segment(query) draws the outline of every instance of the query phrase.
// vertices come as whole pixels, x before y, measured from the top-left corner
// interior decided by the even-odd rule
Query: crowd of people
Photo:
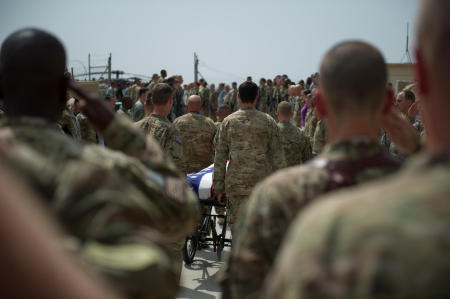
[[[415,82],[395,94],[388,80],[385,60],[377,48],[363,41],[345,41],[332,46],[322,59],[319,71],[305,81],[293,82],[285,75],[276,76],[273,80],[261,78],[257,85],[250,76],[242,83],[210,85],[203,79],[186,85],[180,75],[169,76],[164,69],[147,83],[139,79],[126,83],[101,81],[94,91],[65,73],[66,54],[63,46],[53,34],[35,29],[24,29],[11,34],[3,43],[0,54],[0,185],[2,233],[6,245],[2,249],[2,276],[8,287],[0,291],[1,297],[84,298],[174,298],[179,288],[184,240],[198,225],[202,209],[185,176],[213,165],[213,195],[224,205],[232,235],[232,247],[218,278],[224,298],[449,298],[450,190],[450,137],[448,133],[450,45],[449,2],[442,0],[423,0],[417,35]]]

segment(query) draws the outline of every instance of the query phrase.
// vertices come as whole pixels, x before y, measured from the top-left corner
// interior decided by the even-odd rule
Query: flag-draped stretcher
[[[214,168],[214,164],[213,164],[197,173],[188,174],[187,177],[188,182],[193,190],[195,192],[199,199],[206,199],[210,198],[214,196],[212,175]],[[227,168],[228,166],[228,161],[227,162]]]

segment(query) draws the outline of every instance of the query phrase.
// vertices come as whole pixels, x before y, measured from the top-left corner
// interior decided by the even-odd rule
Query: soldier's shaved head
[[[190,112],[200,112],[202,108],[201,100],[200,96],[196,95],[193,95],[189,97],[187,101],[187,110]]]
[[[289,102],[285,101],[283,101],[279,103],[277,108],[277,112],[284,116],[290,116],[293,112],[292,106]]]
[[[64,108],[66,100],[66,80],[64,76],[66,64],[66,57],[64,48],[61,42],[54,36],[44,31],[30,28],[15,32],[6,38],[1,48],[0,59],[0,76],[1,88],[4,98],[7,114],[12,115],[23,115],[41,117],[51,120],[56,120]]]
[[[381,53],[374,47],[366,43],[357,41],[350,41],[339,43],[328,51],[323,58],[320,69],[320,85],[327,102],[336,114],[341,116],[365,113],[374,114],[379,110],[384,103],[386,96],[387,71],[384,59]]]

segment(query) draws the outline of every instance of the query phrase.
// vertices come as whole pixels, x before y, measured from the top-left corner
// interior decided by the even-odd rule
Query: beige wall
[[[407,85],[411,83],[413,83],[414,79],[413,72],[413,64],[387,64],[388,72],[388,82],[392,83],[395,92],[397,93]]]

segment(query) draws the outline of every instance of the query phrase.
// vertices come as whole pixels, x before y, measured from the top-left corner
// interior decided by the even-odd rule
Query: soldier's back
[[[280,121],[278,124],[280,131],[283,148],[284,153],[286,161],[286,166],[292,166],[301,164],[306,161],[312,158],[312,154],[311,145],[309,139],[300,129],[289,122],[285,121]]]
[[[223,138],[229,149],[229,159],[230,161],[227,172],[226,181],[234,181],[224,184],[232,187],[236,192],[243,192],[249,194],[252,186],[278,168],[272,163],[275,159],[274,154],[270,147],[275,139],[280,146],[280,139],[279,130],[273,119],[268,115],[253,108],[244,108],[233,113],[223,120],[221,127],[221,133],[226,131],[226,134],[220,135],[219,139]],[[283,156],[282,151],[279,155]],[[223,143],[220,139],[219,143]]]
[[[232,292],[236,294],[235,298],[242,298],[250,294],[260,294],[264,279],[272,265],[282,241],[289,226],[297,214],[320,195],[338,189],[380,178],[397,170],[400,166],[376,140],[365,138],[354,138],[338,142],[328,145],[321,155],[303,165],[295,166],[279,171],[256,186],[252,193],[245,210],[241,213],[239,225],[240,233],[233,242],[233,247],[230,256],[231,263],[229,277]],[[245,252],[252,252],[252,256],[247,256]]]
[[[217,129],[213,121],[210,119],[197,113],[190,112],[176,119],[173,123],[180,133],[183,146],[183,158],[185,165],[185,169],[187,173],[195,173],[207,167],[213,163],[214,156],[213,147],[213,141]]]
[[[147,136],[152,136],[158,142],[164,151],[168,152],[174,162],[180,171],[184,172],[184,166],[182,160],[182,141],[178,129],[165,117],[160,116],[155,114],[151,114],[150,116],[144,118],[140,121],[136,122],[136,126],[144,130]]]
[[[419,157],[397,175],[385,180],[356,188],[350,191],[335,193],[324,198],[295,220],[286,238],[277,263],[269,278],[265,298],[345,298],[449,298],[448,278],[450,274],[449,246],[450,207],[448,200],[450,193],[450,152],[433,155],[425,154]],[[324,274],[311,276],[311,272]],[[327,259],[319,258],[326,255]],[[305,287],[312,284],[313,288]]]

